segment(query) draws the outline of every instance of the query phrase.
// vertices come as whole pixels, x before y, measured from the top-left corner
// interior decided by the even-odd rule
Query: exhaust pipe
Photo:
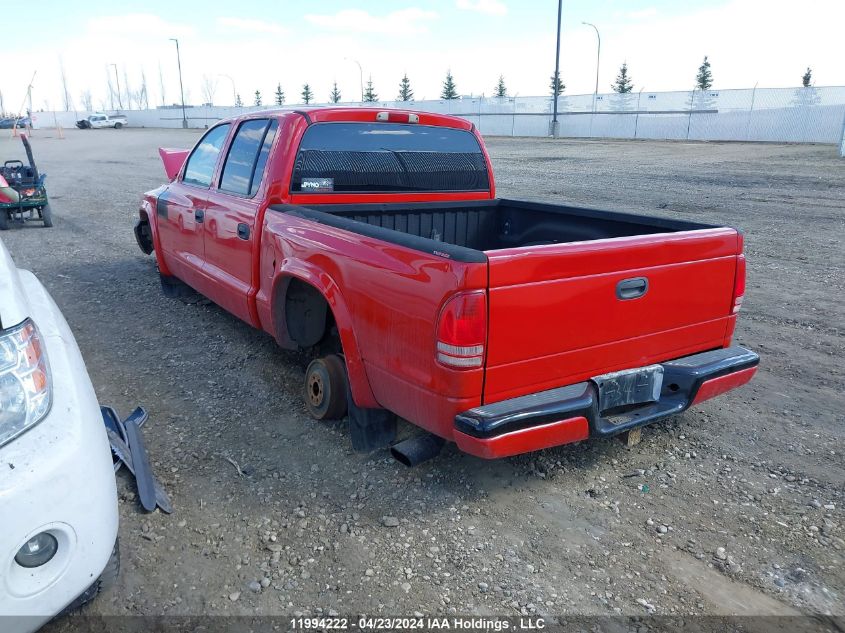
[[[392,446],[391,449],[391,455],[398,461],[408,467],[413,467],[438,455],[445,443],[444,439],[438,436],[431,434],[426,434],[407,439]]]

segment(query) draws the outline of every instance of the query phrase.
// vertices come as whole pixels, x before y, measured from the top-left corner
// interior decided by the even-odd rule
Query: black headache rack
[[[600,412],[597,386],[592,380],[477,407],[457,415],[454,423],[456,430],[474,437],[485,439],[574,417],[583,417],[588,420],[591,437],[605,437],[628,431],[667,416],[682,412],[692,404],[702,384],[706,381],[754,367],[759,364],[759,355],[740,346],[735,346],[701,353],[662,363],[663,381],[659,400],[619,413]]]

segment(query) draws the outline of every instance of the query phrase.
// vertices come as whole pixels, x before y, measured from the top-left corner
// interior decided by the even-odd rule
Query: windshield
[[[304,135],[296,158],[290,191],[297,193],[365,192],[370,193],[400,191],[429,192],[490,190],[487,164],[477,139],[471,132],[444,127],[374,122],[370,123],[320,123],[311,125]]]

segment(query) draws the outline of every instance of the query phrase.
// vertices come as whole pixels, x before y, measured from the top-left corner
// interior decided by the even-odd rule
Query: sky
[[[49,2],[28,0],[26,28],[5,29],[0,39],[0,91],[6,112],[17,112],[23,104],[31,76],[33,109],[64,109],[61,73],[63,67],[72,109],[82,109],[88,91],[95,109],[110,108],[109,85],[119,83],[123,102],[141,87],[144,74],[151,106],[179,102],[179,79],[175,43],[169,39],[178,37],[186,102],[199,105],[211,99],[216,105],[232,105],[237,92],[245,105],[252,105],[256,89],[261,91],[264,105],[272,103],[277,84],[281,84],[288,104],[299,103],[303,83],[310,84],[317,102],[327,101],[335,80],[344,101],[361,100],[360,77],[371,80],[380,100],[396,99],[399,81],[406,72],[417,99],[438,99],[444,77],[451,70],[460,95],[491,95],[501,74],[510,95],[547,95],[554,66],[557,3],[553,0],[321,0],[303,3],[286,0],[184,0]],[[807,66],[812,67],[815,85],[845,85],[845,52],[841,43],[845,27],[845,0],[563,0],[560,65],[566,95],[593,93],[596,81],[597,32],[582,22],[594,23],[601,34],[599,92],[608,92],[622,62],[627,63],[635,91],[690,90],[704,55],[710,59],[715,89],[797,86]],[[20,1],[0,0],[0,16],[20,12]]]

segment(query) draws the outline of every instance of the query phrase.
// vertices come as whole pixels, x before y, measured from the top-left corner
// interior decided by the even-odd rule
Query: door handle
[[[248,240],[250,235],[250,230],[249,225],[240,222],[237,226],[237,234],[240,239],[244,240]]]
[[[201,224],[204,220],[204,210],[200,209],[196,209],[194,214],[196,222]]]
[[[618,299],[623,300],[635,299],[644,296],[648,290],[649,284],[647,277],[637,277],[623,280],[619,282],[616,287],[616,295]]]

